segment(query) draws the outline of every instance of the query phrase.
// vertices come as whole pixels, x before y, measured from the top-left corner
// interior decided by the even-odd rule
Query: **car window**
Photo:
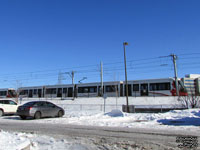
[[[10,104],[8,100],[4,100],[4,104]]]
[[[12,105],[16,105],[18,104],[12,101],[9,101],[9,104]]]
[[[1,99],[0,104],[3,104],[3,101]]]
[[[54,107],[55,105],[49,102],[46,102],[46,105],[49,107]]]
[[[22,106],[32,106],[37,102],[28,102],[29,103],[26,103]]]
[[[39,106],[40,107],[45,106],[45,102],[37,102],[33,105],[35,106]]]

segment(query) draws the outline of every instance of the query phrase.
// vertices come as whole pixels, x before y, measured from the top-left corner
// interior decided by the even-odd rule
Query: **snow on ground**
[[[26,137],[20,136],[17,134],[12,134],[7,132],[1,131],[0,134],[0,149],[3,150],[19,150],[25,147],[30,144],[30,142]]]
[[[200,113],[199,109],[190,109],[188,110],[176,110],[165,113],[142,113],[132,114],[124,113],[119,110],[113,110],[110,112],[106,113],[95,111],[89,112],[91,111],[66,111],[66,115],[62,118],[48,118],[37,120],[28,120],[28,122],[46,123],[69,124],[83,125],[98,126],[106,126],[132,128],[136,127],[137,128],[144,128],[174,130],[188,130],[193,131],[200,132],[199,125],[200,127]],[[75,141],[59,140],[51,137],[32,134],[22,133],[10,133],[2,131],[0,133],[0,150],[18,150],[22,147],[31,144],[31,150],[40,150],[38,149],[49,150],[57,149],[62,150],[63,149],[72,150],[85,150],[90,149],[94,145],[83,144],[84,142],[80,140],[79,142]],[[20,117],[12,116],[8,119],[12,118],[16,121],[22,121],[18,118]],[[0,121],[6,121],[6,116],[2,118],[1,117]]]
[[[92,144],[88,145],[84,144],[84,141],[80,139],[79,139],[75,141],[73,140],[57,139],[51,138],[53,137],[39,135],[27,133],[11,133],[3,131],[1,131],[0,134],[0,150],[21,150],[24,148],[30,148],[30,150],[56,150],[54,149],[63,150],[86,150],[91,149],[93,145]]]
[[[110,112],[106,113],[95,111],[67,111],[66,109],[66,114],[64,117],[60,118],[49,118],[38,120],[29,120],[31,121],[39,123],[43,123],[64,124],[74,124],[78,125],[95,126],[102,126],[117,127],[136,128],[134,127],[141,128],[146,128],[167,129],[187,129],[195,131],[198,130],[200,131],[199,127],[200,125],[200,114],[199,109],[190,109],[188,110],[176,110],[165,113],[138,113],[132,114],[124,113],[119,110],[113,110]]]
[[[123,104],[126,104],[126,98],[121,98],[110,97],[105,100],[101,98],[80,98],[73,100],[61,100],[47,99],[49,100],[65,109],[65,116],[62,118],[50,118],[38,120],[29,120],[38,123],[47,123],[70,124],[83,125],[98,126],[124,127],[132,128],[134,127],[143,128],[180,129],[199,130],[200,122],[200,114],[199,109],[180,110],[176,110],[165,113],[129,113],[131,114],[121,112]],[[176,97],[144,97],[146,98],[138,97],[131,97],[129,98],[131,105],[136,103],[142,105],[154,104],[154,106],[168,105],[175,106],[174,104],[178,105]],[[36,99],[28,99],[29,101]],[[24,100],[23,103],[24,103],[28,100]],[[105,101],[105,107],[103,106]],[[46,100],[45,98],[41,100]]]
[[[120,111],[121,105],[116,106],[111,108],[106,107],[106,112],[104,113],[102,104],[98,98],[97,100],[93,100],[92,105],[88,105],[87,107],[82,107],[83,103],[76,101],[67,100],[63,101],[52,101],[55,103],[65,108],[65,115],[61,118],[46,118],[38,120],[28,120],[28,122],[42,123],[65,124],[71,124],[91,126],[101,126],[114,127],[137,128],[159,129],[174,130],[183,130],[196,131],[200,132],[200,110],[198,109],[179,110],[175,110],[165,113],[124,113]],[[0,147],[7,150],[12,149],[17,149],[16,145],[20,146],[29,142],[33,143],[32,149],[50,149],[50,150],[55,148],[54,146],[58,147],[61,149],[70,149],[70,145],[75,149],[85,149],[84,145],[76,144],[74,146],[73,142],[69,142],[64,140],[59,141],[52,138],[47,137],[43,136],[39,138],[35,135],[19,133],[9,133],[2,131],[0,133],[0,139],[5,139],[0,141]],[[13,121],[21,121],[19,117],[11,116],[9,120],[13,119]],[[116,99],[113,98],[113,102],[110,101],[110,104],[116,105]],[[0,121],[7,121],[6,116],[0,118]],[[90,104],[87,100],[85,103]]]

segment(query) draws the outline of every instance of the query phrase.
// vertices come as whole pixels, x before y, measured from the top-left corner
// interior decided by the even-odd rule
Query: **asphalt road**
[[[179,149],[176,140],[177,137],[188,136],[195,136],[199,139],[199,132],[181,131],[169,131],[153,129],[151,130],[148,129],[134,128],[98,127],[92,126],[69,125],[59,124],[54,124],[31,122],[28,120],[18,120],[12,121],[8,119],[8,121],[4,121],[0,122],[0,129],[5,131],[24,132],[50,136],[59,139],[69,139],[78,140],[84,142],[87,146],[87,144],[96,146],[96,149],[114,149],[118,150],[123,149]]]

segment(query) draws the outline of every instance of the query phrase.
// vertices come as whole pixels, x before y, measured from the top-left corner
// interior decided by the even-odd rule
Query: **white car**
[[[2,116],[6,114],[16,114],[17,109],[19,105],[14,101],[12,100],[0,100],[0,116]]]

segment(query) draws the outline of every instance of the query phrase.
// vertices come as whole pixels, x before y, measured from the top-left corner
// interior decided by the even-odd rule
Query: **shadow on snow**
[[[194,117],[187,117],[176,119],[163,119],[157,120],[157,122],[165,125],[180,126],[200,126],[200,112],[190,112],[192,113],[196,116]]]

